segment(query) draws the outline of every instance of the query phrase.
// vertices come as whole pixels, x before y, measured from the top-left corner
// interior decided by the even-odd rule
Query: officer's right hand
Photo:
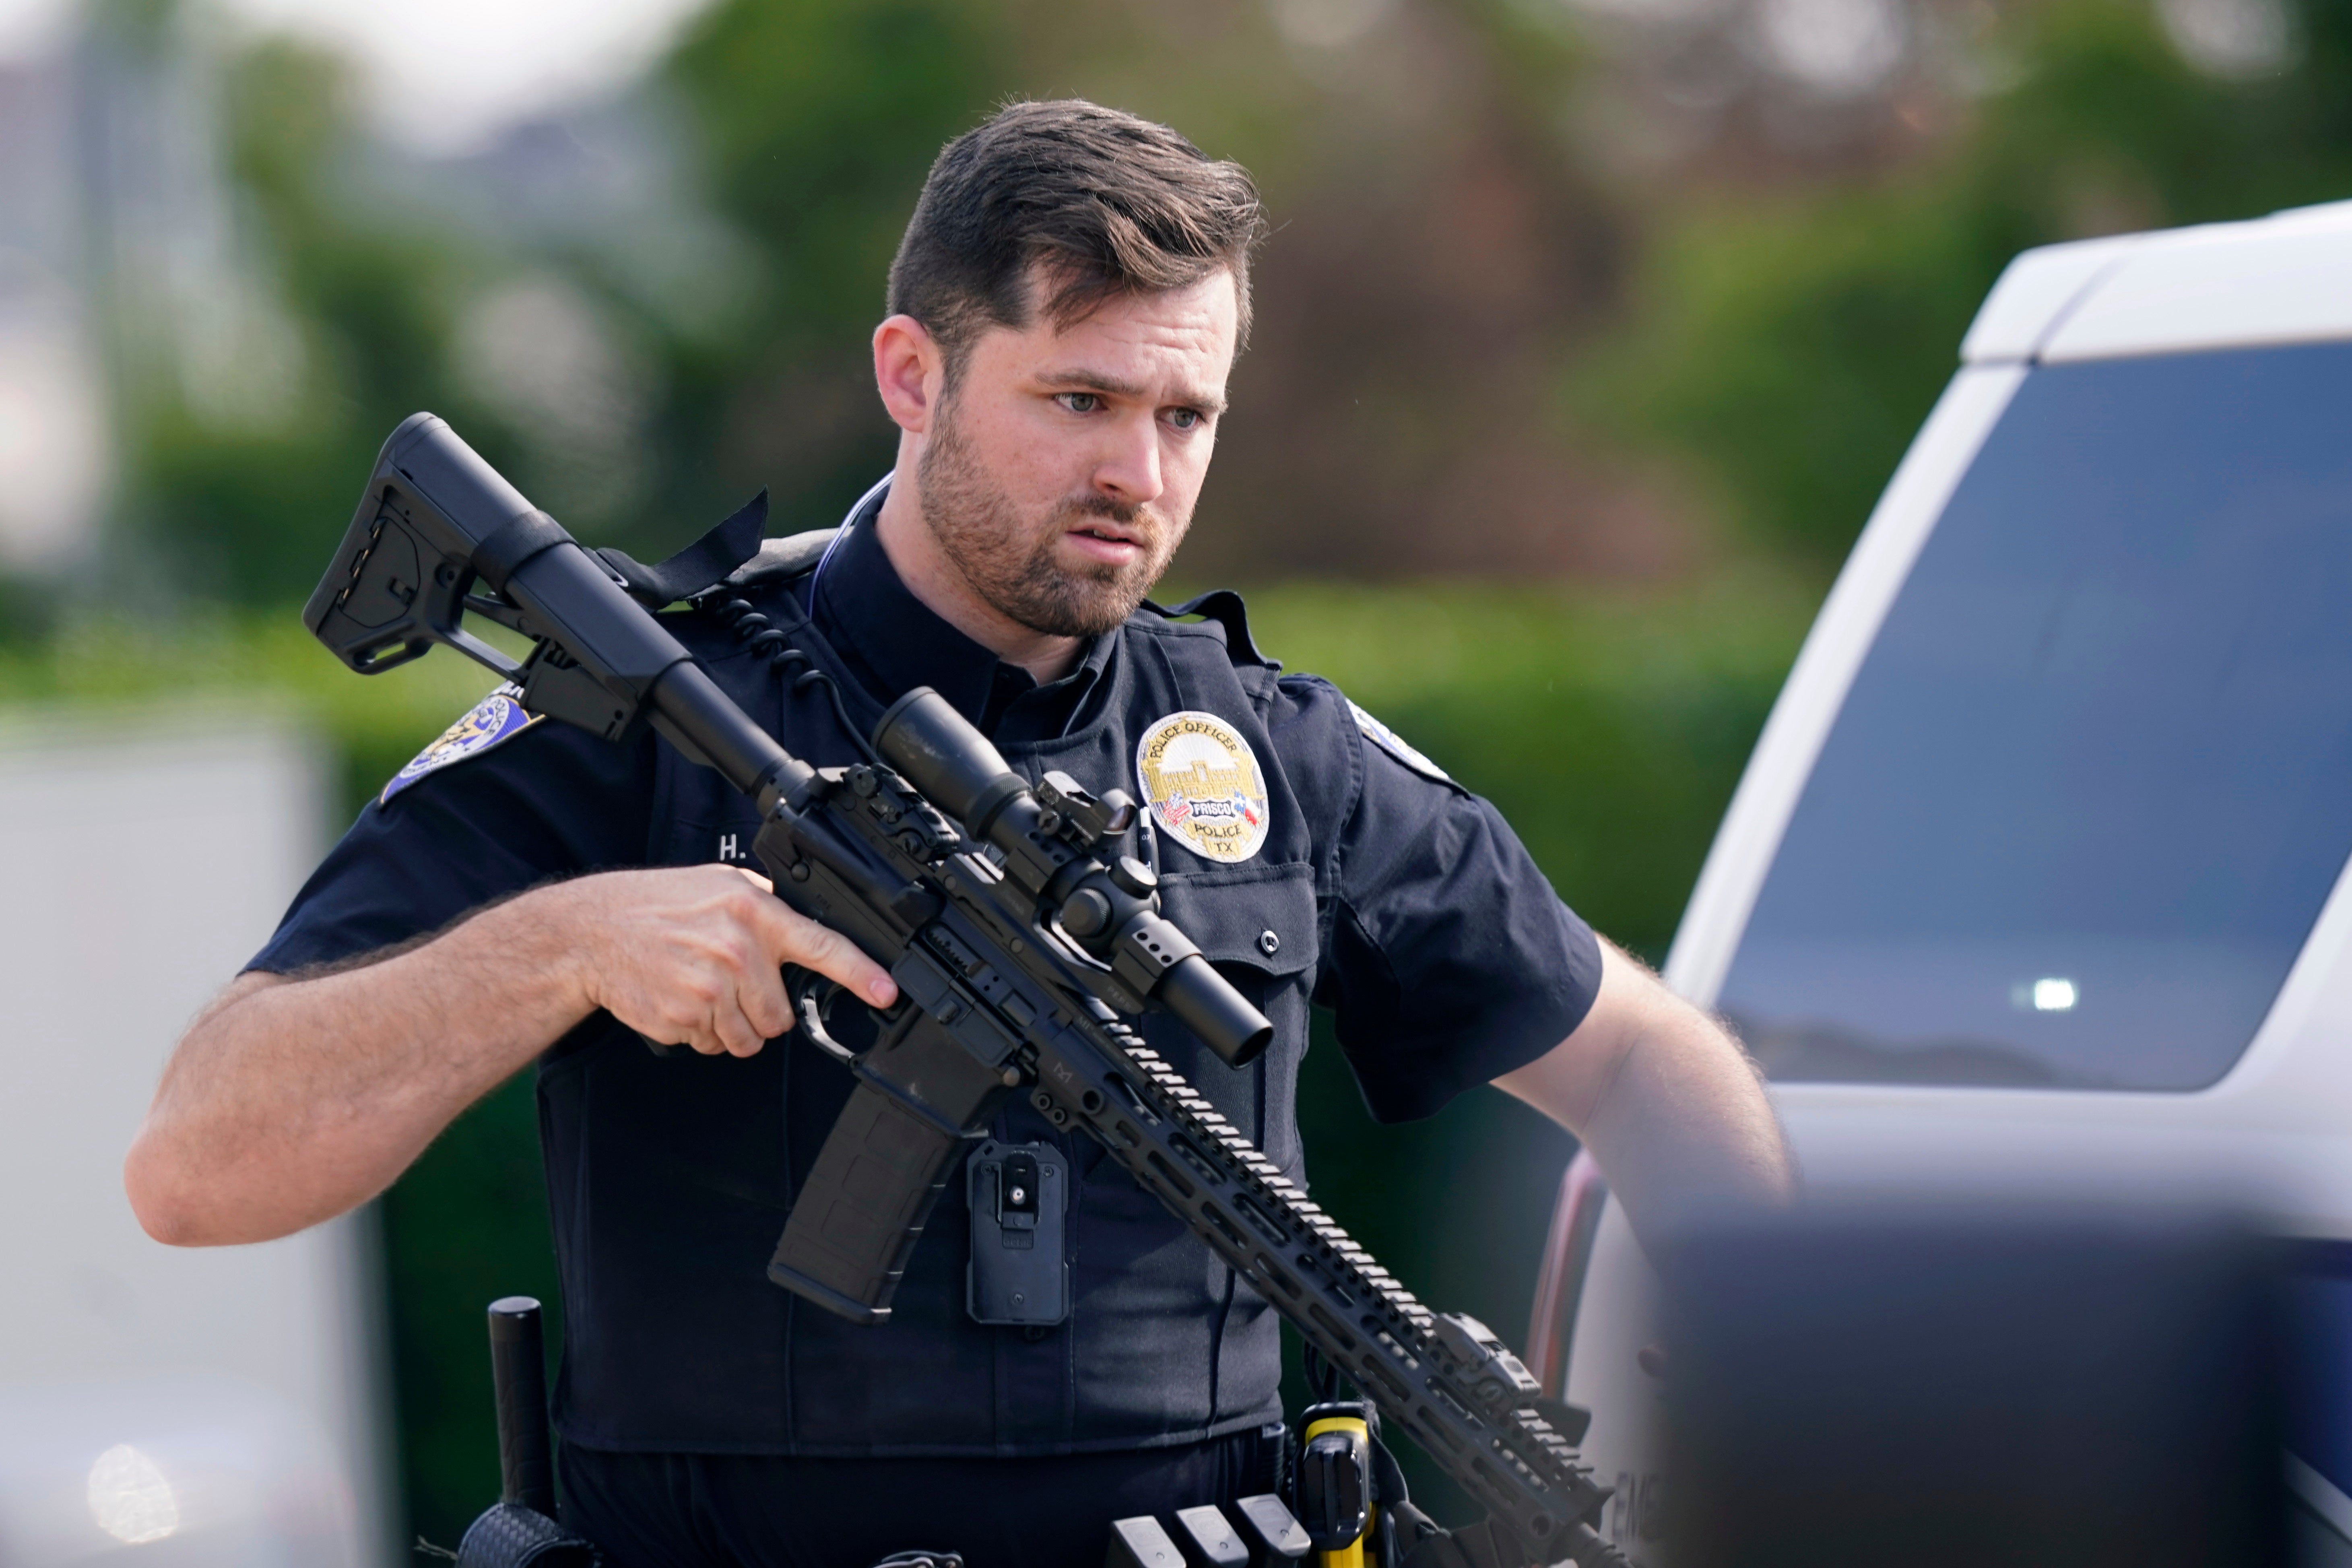
[[[750,1057],[793,1026],[793,1017],[779,971],[792,963],[828,976],[877,1005],[888,1005],[898,994],[889,974],[843,936],[803,916],[774,898],[768,879],[738,867],[709,866],[600,873],[556,885],[533,895],[559,900],[578,940],[572,948],[574,978],[584,999],[658,1045],[686,1045],[703,1054]]]

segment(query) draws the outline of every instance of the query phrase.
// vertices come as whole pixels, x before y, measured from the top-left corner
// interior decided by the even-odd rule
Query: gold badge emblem
[[[1138,777],[1158,827],[1205,859],[1229,864],[1247,860],[1261,850],[1268,830],[1269,805],[1265,783],[1251,746],[1234,727],[1215,714],[1189,710],[1170,714],[1150,726],[1139,742],[1137,755]]]

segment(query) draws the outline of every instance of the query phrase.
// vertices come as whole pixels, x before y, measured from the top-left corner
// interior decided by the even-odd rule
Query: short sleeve
[[[488,901],[562,876],[645,862],[653,786],[653,737],[616,744],[553,721],[541,721],[494,746],[409,782],[389,799],[372,802],[299,892],[276,932],[247,968],[280,973],[354,956],[441,928]]]
[[[1338,1035],[1374,1118],[1390,1123],[1432,1115],[1456,1096],[1532,1061],[1570,1035],[1589,1013],[1601,982],[1601,947],[1591,929],[1561,901],[1510,827],[1491,805],[1442,776],[1401,741],[1374,743],[1364,729],[1387,733],[1367,716],[1336,728],[1353,748],[1361,783],[1340,830],[1330,879],[1331,917],[1317,997],[1335,1011]]]

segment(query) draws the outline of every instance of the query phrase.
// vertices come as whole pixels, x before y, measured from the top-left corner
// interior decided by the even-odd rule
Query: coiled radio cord
[[[816,665],[810,655],[793,642],[793,634],[810,625],[805,613],[789,627],[777,626],[755,608],[749,599],[722,584],[689,601],[695,609],[709,615],[732,632],[744,646],[785,678],[795,694],[814,687],[823,689],[844,733],[848,735],[868,763],[881,767],[881,760],[862,731],[849,720],[837,685],[830,674]]]

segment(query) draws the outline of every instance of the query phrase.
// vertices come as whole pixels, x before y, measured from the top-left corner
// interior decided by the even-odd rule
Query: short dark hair
[[[1078,99],[1009,103],[985,122],[946,144],[932,166],[890,269],[887,309],[918,320],[941,345],[952,384],[972,342],[990,324],[1022,330],[1033,321],[1032,271],[1043,266],[1045,315],[1066,328],[1112,298],[1188,287],[1224,268],[1237,289],[1239,342],[1247,342],[1251,312],[1248,263],[1266,225],[1255,183],[1238,163],[1211,160],[1187,139],[1165,126]]]

